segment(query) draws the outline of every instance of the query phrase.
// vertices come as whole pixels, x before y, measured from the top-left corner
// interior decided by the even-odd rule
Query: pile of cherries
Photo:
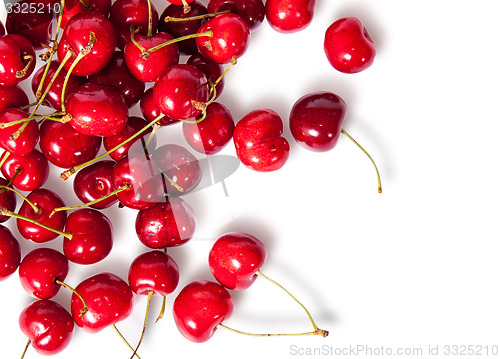
[[[31,346],[40,354],[56,354],[68,346],[75,325],[89,332],[97,332],[122,320],[130,314],[134,295],[148,295],[148,304],[154,294],[165,297],[175,291],[179,282],[179,268],[166,249],[186,244],[194,236],[196,224],[195,212],[181,196],[196,189],[203,176],[199,159],[185,147],[175,144],[158,145],[156,134],[159,127],[180,125],[186,142],[195,152],[210,156],[218,153],[233,140],[239,161],[252,170],[264,172],[279,170],[289,158],[290,147],[283,135],[283,121],[275,111],[265,108],[255,109],[235,123],[229,108],[216,101],[224,87],[224,76],[247,50],[252,32],[266,19],[275,31],[291,33],[307,28],[313,18],[316,0],[242,0],[209,0],[207,6],[195,0],[172,0],[160,15],[150,0],[22,0],[7,14],[6,31],[0,22],[0,159],[0,222],[15,219],[19,234],[27,240],[41,244],[63,236],[63,253],[41,246],[22,256],[18,241],[7,227],[0,225],[0,281],[17,271],[24,289],[38,299],[21,312],[19,323]],[[209,267],[216,281],[197,281],[187,284],[176,297],[173,306],[173,316],[180,333],[193,342],[207,341],[219,327],[250,335],[266,336],[283,334],[250,334],[230,328],[221,323],[231,316],[234,306],[229,290],[245,290],[260,276],[283,288],[260,271],[266,257],[266,249],[261,241],[248,233],[225,234],[215,242],[208,256]],[[291,110],[289,124],[292,136],[302,146],[313,151],[328,151],[335,147],[341,132],[353,140],[342,127],[346,111],[346,103],[336,94],[320,91],[300,97]],[[70,262],[89,265],[102,261],[111,252],[113,245],[113,224],[100,210],[117,204],[137,211],[135,227],[138,238],[150,251],[141,254],[131,263],[127,281],[111,273],[101,273],[84,280],[74,288],[65,283]],[[358,18],[350,17],[333,22],[325,32],[324,48],[327,59],[335,69],[345,73],[364,71],[374,61],[375,45]],[[44,187],[50,170],[62,169],[61,182],[74,174],[73,191],[83,205],[70,207],[53,191]],[[62,286],[72,290],[71,313],[52,299]],[[288,335],[329,335],[317,327],[307,309],[297,301],[306,312],[313,326],[313,331]],[[30,77],[34,103],[18,84]],[[143,117],[129,116],[129,108],[139,105]],[[143,335],[135,348],[130,346],[134,358]],[[31,9],[34,4],[38,12],[13,11]],[[378,189],[381,193],[380,177],[377,170]],[[17,208],[19,197],[24,202]]]

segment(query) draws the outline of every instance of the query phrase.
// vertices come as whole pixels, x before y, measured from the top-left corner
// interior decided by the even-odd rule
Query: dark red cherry
[[[21,259],[21,251],[19,243],[8,228],[1,225],[0,226],[0,281],[7,278],[16,271],[20,263]]]
[[[59,61],[63,60],[70,48],[73,52],[70,60],[65,64],[65,69],[68,70],[77,56],[89,43],[91,39],[91,32],[95,35],[96,41],[93,45],[91,51],[80,60],[73,70],[74,74],[80,76],[86,76],[97,73],[106,67],[111,60],[115,50],[117,41],[116,33],[111,23],[105,15],[92,11],[79,13],[71,18],[68,22],[65,28],[58,47],[57,54]]]
[[[63,230],[66,222],[66,211],[60,211],[51,216],[52,211],[57,208],[66,206],[61,198],[53,191],[41,188],[33,191],[27,196],[28,200],[37,207],[38,211],[37,213],[28,202],[24,201],[19,210],[19,214],[32,219],[52,228],[59,230]],[[25,238],[37,243],[43,243],[57,238],[59,234],[22,219],[17,219],[17,227],[21,235]]]
[[[225,287],[232,290],[242,290],[247,288],[254,282],[257,277],[257,273],[260,269],[265,261],[267,254],[266,248],[262,242],[255,237],[249,234],[238,232],[233,232],[221,236],[214,244],[209,254],[209,267],[216,280]]]
[[[22,156],[11,154],[9,156],[2,166],[1,170],[6,179],[10,181],[13,179],[13,185],[20,190],[25,191],[32,191],[43,186],[48,178],[49,172],[49,167],[48,162],[44,155],[35,149],[26,156]]]
[[[210,59],[220,64],[230,63],[234,57],[239,58],[246,52],[249,43],[250,31],[248,26],[244,19],[235,14],[229,13],[225,13],[216,16],[206,22],[198,29],[198,33],[209,31],[213,33],[212,37],[205,36],[197,37],[196,41],[199,52],[206,58]]]
[[[0,86],[0,113],[7,108],[12,107],[17,108],[25,106],[29,104],[29,101],[27,96],[23,89],[19,85],[11,86],[10,87]]]
[[[262,0],[210,0],[207,7],[209,13],[216,13],[228,10],[232,13],[237,14],[245,20],[251,31],[256,30],[262,23],[265,17],[265,7]]]
[[[134,77],[143,82],[156,82],[168,67],[178,63],[179,59],[179,52],[177,43],[170,44],[152,52],[147,57],[143,57],[143,53],[134,43],[130,42],[125,46],[124,52],[126,64]],[[173,36],[167,33],[160,32],[150,37],[137,34],[135,36],[135,41],[147,50],[166,42],[173,40]]]
[[[22,286],[27,292],[40,299],[49,299],[54,297],[58,292],[61,286],[55,280],[64,281],[69,271],[69,264],[67,258],[61,253],[53,249],[47,248],[37,248],[28,253],[23,259],[19,267],[19,275]]]
[[[202,24],[202,20],[172,21],[166,22],[165,19],[168,15],[173,18],[188,18],[207,14],[207,10],[206,6],[198,1],[195,1],[190,4],[190,11],[186,13],[183,5],[177,5],[171,4],[166,7],[160,17],[158,28],[158,32],[165,32],[170,34],[176,38],[196,33],[198,29]],[[179,49],[180,52],[187,55],[191,55],[198,52],[195,40],[191,39],[185,40],[178,43]]]
[[[60,304],[47,299],[42,300],[37,300],[22,311],[19,318],[19,324],[22,331],[29,339],[32,347],[39,353],[43,355],[52,355],[60,352],[67,347],[72,337],[74,328],[74,321],[70,314]]]
[[[5,34],[5,28],[2,22],[0,20],[0,36],[6,35]]]
[[[140,102],[140,108],[141,112],[146,120],[150,122],[154,121],[157,117],[161,115],[161,112],[156,105],[153,94],[153,88],[151,87],[145,92]],[[180,121],[167,116],[165,116],[160,119],[158,123],[162,126],[166,126],[174,123],[178,123]]]
[[[20,35],[14,34],[8,34],[0,37],[0,62],[2,65],[0,68],[0,86],[14,86],[23,80],[29,77],[34,70],[36,65],[36,57],[34,49],[28,39]]]
[[[40,132],[41,136],[39,145],[42,152],[49,162],[60,168],[69,168],[86,162],[94,158],[97,154],[101,146],[102,138],[95,136],[90,136],[84,135],[78,132],[68,123],[61,123],[54,121],[44,121],[40,128]]]
[[[224,71],[223,65],[217,63],[211,60],[207,59],[200,54],[196,53],[188,58],[186,64],[195,66],[203,72],[210,83],[214,84],[218,80],[216,87],[216,96],[215,98],[219,97],[223,90],[225,81],[224,77],[220,78]]]
[[[275,30],[282,33],[293,33],[304,29],[311,24],[314,13],[316,2],[316,0],[267,0],[265,7],[267,20],[271,27]]]
[[[151,251],[142,254],[135,258],[129,269],[128,276],[128,282],[133,292],[142,295],[147,295],[151,290],[155,294],[165,296],[173,292],[177,287],[179,280],[179,269],[177,263],[166,253],[162,251]]]
[[[305,95],[296,102],[292,108],[290,115],[290,129],[293,137],[300,145],[309,150],[321,152],[331,150],[336,144],[340,135],[347,108],[345,102],[338,95],[328,92],[318,92]]]
[[[35,50],[39,50],[42,49],[42,45],[47,43],[50,38],[50,34],[48,30],[53,17],[53,13],[50,7],[40,5],[40,1],[34,0],[22,0],[12,4],[16,7],[7,13],[6,24],[7,33],[21,35],[30,41]]]
[[[16,196],[15,192],[5,189],[4,189],[0,187],[0,207],[5,208],[10,211],[14,212],[17,204]],[[0,186],[6,186],[10,183],[9,182],[3,178],[0,177]],[[10,217],[9,216],[5,216],[0,214],[0,223],[6,222]]]
[[[118,134],[125,126],[128,119],[128,107],[123,98],[115,87],[106,86],[89,83],[80,87],[67,97],[66,104],[66,112],[72,115],[70,123],[75,130],[82,134],[90,136],[99,136],[103,137]]]
[[[328,60],[333,67],[339,71],[346,73],[356,73],[364,70],[371,66],[374,60],[376,53],[376,47],[374,43],[363,24],[357,17],[346,17],[338,20],[331,24],[326,31],[324,43],[324,50]]]
[[[116,51],[107,67],[100,71],[99,73],[89,76],[89,82],[101,85],[114,86],[122,96],[129,108],[136,104],[142,98],[145,88],[145,84],[141,81],[137,80],[130,72],[125,62],[124,55],[122,51]]]
[[[233,135],[234,143],[238,157],[244,165],[254,170],[264,172],[277,170],[285,164],[289,156],[290,147],[288,141],[282,136],[283,130],[283,123],[279,115],[275,112],[269,109],[258,109],[249,113],[245,116],[236,124]]]
[[[136,232],[140,241],[149,248],[158,249],[183,245],[191,239],[194,233],[196,225],[196,219],[193,211],[189,204],[180,198],[169,198],[166,202],[158,203],[151,207],[138,212],[136,220]]]
[[[132,309],[132,305],[133,293],[127,283],[119,277],[110,273],[100,273],[89,278],[81,282],[75,289],[85,300],[88,306],[88,312],[82,317],[78,316],[83,308],[83,304],[80,298],[74,294],[71,299],[71,312],[76,325],[86,331],[95,333],[128,317]]]
[[[230,318],[234,309],[234,305],[232,297],[224,287],[217,283],[202,280],[192,282],[183,288],[176,298],[173,305],[173,316],[178,329],[183,336],[194,342],[204,342],[210,339],[216,331],[218,324]]]
[[[72,212],[68,217],[66,223],[65,232],[71,234],[71,239],[64,237],[63,248],[65,256],[72,262],[84,265],[94,264],[105,258],[111,251],[113,244],[113,230],[112,225],[108,218],[99,211],[93,209],[83,208]]]
[[[38,142],[39,138],[39,129],[36,121],[33,120],[28,122],[27,126],[17,139],[13,140],[10,139],[11,135],[19,129],[24,124],[22,123],[0,129],[0,147],[5,149],[7,151],[22,156],[26,155],[32,151]],[[0,113],[0,123],[8,123],[25,119],[30,116],[27,112],[14,108],[8,108]]]
[[[65,79],[67,76],[67,72],[65,69],[61,69],[60,73],[55,79],[50,88],[45,100],[48,104],[51,107],[58,111],[61,111],[61,98],[62,90]],[[83,77],[71,75],[68,80],[65,92],[65,98],[77,89],[77,88],[86,83],[86,79]],[[50,64],[46,79],[42,87],[42,94],[44,93],[48,85],[60,64],[58,61],[54,60]],[[32,79],[31,86],[34,96],[37,91],[46,67],[46,65],[38,69]]]
[[[92,202],[111,193],[114,189],[112,181],[112,175],[115,162],[108,160],[101,160],[103,161],[98,161],[78,171],[73,182],[73,188],[75,193],[80,200],[85,203]],[[119,200],[115,194],[90,206],[96,209],[102,209],[107,208],[116,203]]]
[[[183,122],[183,133],[186,140],[191,147],[199,153],[211,155],[220,152],[229,142],[232,138],[235,125],[233,118],[229,110],[223,105],[217,102],[214,102],[207,107],[207,111],[205,119],[198,123],[193,123]]]
[[[167,116],[178,119],[186,119],[198,116],[202,111],[195,107],[194,103],[204,103],[208,101],[209,93],[207,79],[201,70],[192,65],[180,64],[168,67],[167,69],[154,85],[153,94],[156,104],[160,111]]]

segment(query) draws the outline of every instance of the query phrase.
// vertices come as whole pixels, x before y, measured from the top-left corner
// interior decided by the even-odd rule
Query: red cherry
[[[250,31],[246,22],[238,15],[230,13],[225,13],[216,16],[206,22],[198,29],[198,33],[202,33],[211,30],[213,34],[212,37],[205,36],[197,37],[196,40],[199,52],[206,58],[210,59],[220,64],[230,63],[234,57],[239,58],[246,52],[249,43]]]
[[[267,255],[266,249],[263,243],[255,237],[245,233],[234,232],[221,236],[215,243],[209,253],[209,266],[212,273],[218,282],[228,289],[237,290],[242,290],[247,288],[254,282],[257,277],[257,273],[263,265]]]
[[[71,300],[71,312],[76,325],[88,332],[97,332],[126,318],[130,313],[132,309],[132,305],[133,293],[128,284],[119,277],[110,273],[100,273],[89,278],[81,282],[75,289],[85,300],[88,306],[88,312],[82,317],[78,316],[83,308],[83,303],[79,297],[73,294]]]
[[[11,154],[9,156],[0,169],[8,181],[13,180],[13,185],[20,190],[25,191],[32,191],[43,186],[48,178],[49,172],[48,162],[44,155],[37,150],[33,150],[27,156],[22,156]]]
[[[183,336],[194,342],[204,342],[210,339],[217,329],[217,325],[230,317],[234,309],[234,303],[229,293],[224,287],[217,283],[203,280],[199,280],[191,283],[184,287],[175,299],[173,306],[173,316],[178,329]]]
[[[183,245],[191,239],[194,233],[196,225],[196,219],[193,211],[189,204],[180,198],[169,198],[166,202],[158,203],[151,207],[138,212],[136,220],[136,232],[140,241],[149,248],[158,249]]]
[[[47,248],[37,248],[28,253],[23,259],[19,267],[19,275],[22,286],[27,292],[40,299],[49,299],[54,297],[58,292],[61,286],[55,280],[64,281],[69,271],[69,264],[67,258],[61,253],[53,249]]]
[[[15,211],[17,201],[15,192],[5,189],[0,187],[0,207],[8,209],[10,211]],[[3,178],[0,177],[0,186],[6,186],[10,183],[9,182]],[[11,217],[8,216],[4,216],[0,214],[0,223],[2,223],[6,221]]]
[[[67,347],[72,337],[74,328],[74,322],[70,314],[59,304],[50,300],[46,299],[36,301],[23,310],[19,318],[19,325],[24,334],[28,337],[33,348],[39,353],[45,355],[52,355],[60,352]]]
[[[47,44],[50,38],[50,35],[48,30],[54,14],[51,12],[49,7],[41,6],[40,2],[31,0],[22,0],[15,3],[21,11],[11,11],[7,13],[6,23],[6,27],[9,34],[16,34],[21,35],[30,41],[35,50],[41,50],[43,44]],[[36,5],[36,11],[23,11],[21,10],[32,8]]]
[[[229,142],[232,138],[235,125],[233,118],[229,110],[223,105],[215,101],[207,107],[207,111],[205,119],[198,123],[192,123],[184,122],[182,127],[184,136],[189,145],[199,153],[211,155],[220,152]]]
[[[339,71],[346,73],[356,73],[364,70],[371,66],[374,60],[376,53],[376,46],[361,21],[355,17],[346,17],[338,20],[331,24],[326,31],[324,43],[324,50],[328,60],[333,67]]]
[[[156,105],[153,94],[153,88],[151,87],[145,92],[140,102],[140,108],[141,112],[146,120],[150,122],[154,121],[157,117],[161,115],[161,112]],[[178,123],[180,121],[178,120],[167,116],[163,116],[158,122],[161,126],[166,126],[174,123]]]
[[[90,136],[99,136],[103,137],[117,134],[125,127],[128,117],[128,107],[116,88],[109,86],[105,86],[89,83],[80,87],[67,97],[66,104],[67,113],[71,114],[71,121],[69,122],[74,129],[82,134]]]
[[[67,237],[64,238],[63,249],[65,256],[72,262],[84,265],[93,264],[98,262],[105,258],[111,251],[113,244],[112,236],[113,232],[112,224],[106,216],[100,212],[93,209],[84,208],[72,212],[68,217],[66,223],[65,231],[71,235],[71,239]]]
[[[98,12],[107,17],[110,11],[111,5],[111,0],[95,0],[87,2],[88,7],[78,0],[69,0],[65,2],[65,4],[61,24],[61,29],[64,29],[69,20],[76,15],[83,12],[92,11]],[[52,22],[51,26],[53,27],[56,25]],[[57,18],[54,20],[57,21]],[[52,28],[49,29],[52,30]]]
[[[277,170],[285,164],[289,156],[290,147],[288,141],[282,136],[283,130],[283,123],[279,115],[275,112],[269,109],[258,109],[249,113],[238,122],[235,127],[233,137],[237,155],[244,165],[254,170],[264,172]]]
[[[28,122],[27,126],[17,139],[13,140],[10,139],[11,135],[19,129],[24,124],[22,123],[0,129],[0,147],[4,148],[5,150],[15,154],[23,156],[29,154],[34,148],[38,142],[39,138],[39,130],[37,122],[33,120]],[[27,118],[30,116],[27,112],[14,108],[8,108],[0,113],[0,123],[8,124],[6,123],[22,120]]]
[[[21,251],[19,243],[7,227],[0,225],[0,239],[1,237],[0,246],[0,281],[7,278],[16,271],[20,263],[21,259]]]
[[[7,108],[12,107],[17,108],[25,106],[29,104],[29,101],[27,96],[23,89],[17,85],[9,87],[0,86],[0,112],[2,112]]]
[[[112,180],[112,175],[115,161],[103,160],[94,163],[82,169],[76,175],[73,184],[74,192],[81,201],[85,203],[92,202],[109,194],[114,190]],[[107,208],[116,203],[118,199],[116,195],[114,195],[89,206],[96,209],[102,209]]]
[[[253,31],[259,27],[265,18],[265,7],[262,0],[210,0],[207,7],[208,13],[218,13],[227,10],[242,17],[248,25],[250,30]]]
[[[341,97],[329,92],[318,92],[305,95],[296,102],[292,108],[290,115],[290,128],[293,138],[301,145],[309,150],[321,152],[331,150],[336,144],[340,135],[347,108],[345,103]]]
[[[275,30],[282,33],[293,33],[305,29],[311,23],[314,13],[316,2],[316,0],[267,0],[265,7],[266,7],[266,17],[271,27]]]
[[[0,62],[2,65],[0,68],[0,86],[14,86],[23,80],[29,77],[35,68],[36,62],[35,51],[28,39],[23,36],[15,34],[9,34],[0,37]]]
[[[200,54],[196,53],[188,58],[186,64],[195,66],[202,71],[205,75],[209,82],[213,83],[217,83],[216,88],[216,98],[219,97],[223,90],[224,86],[224,77],[221,77],[224,71],[223,65],[217,63],[211,60],[207,59]]]

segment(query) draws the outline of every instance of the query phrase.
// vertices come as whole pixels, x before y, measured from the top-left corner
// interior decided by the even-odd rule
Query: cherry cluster
[[[172,144],[158,145],[157,131],[160,127],[181,124],[186,143],[196,152],[210,156],[218,153],[233,140],[239,161],[252,170],[264,172],[279,170],[289,158],[290,145],[283,135],[283,121],[275,111],[265,108],[253,110],[235,123],[229,109],[217,100],[224,88],[224,76],[247,50],[251,35],[265,19],[275,31],[291,33],[307,28],[313,18],[316,0],[237,0],[210,0],[207,6],[195,0],[171,0],[161,15],[149,0],[61,0],[61,11],[54,19],[50,8],[34,13],[10,12],[6,20],[7,35],[0,22],[0,146],[3,150],[0,161],[0,223],[15,218],[19,235],[39,245],[63,236],[63,253],[49,248],[39,247],[21,257],[20,244],[8,228],[0,225],[0,279],[5,279],[17,270],[23,287],[37,299],[21,313],[19,323],[31,346],[42,354],[55,354],[68,346],[75,325],[89,332],[97,332],[122,320],[130,314],[134,293],[148,296],[144,331],[151,297],[156,294],[165,297],[175,291],[179,283],[179,268],[166,249],[186,244],[194,236],[196,224],[195,212],[181,196],[196,189],[202,178],[202,169],[196,156],[183,146]],[[231,316],[234,306],[229,290],[245,290],[260,276],[283,288],[260,271],[266,257],[266,249],[260,240],[247,233],[236,232],[224,235],[215,242],[209,254],[209,267],[217,282],[195,281],[185,286],[176,297],[173,307],[173,317],[181,333],[191,341],[202,342],[210,339],[218,327],[249,335],[266,336],[283,334],[250,334],[227,327],[221,323]],[[303,95],[291,109],[289,124],[292,136],[302,146],[313,151],[329,151],[335,146],[342,132],[353,141],[371,158],[342,127],[346,111],[346,103],[337,94],[319,91]],[[111,273],[101,273],[84,280],[74,288],[64,282],[69,270],[69,262],[85,265],[95,264],[108,256],[113,246],[113,229],[111,221],[100,210],[117,204],[137,211],[135,227],[138,239],[151,251],[141,254],[130,264],[128,282]],[[375,46],[363,25],[356,17],[335,20],[326,30],[324,48],[327,59],[335,69],[348,74],[363,71],[374,62]],[[61,182],[75,174],[73,189],[82,205],[70,207],[53,191],[44,187],[50,168],[62,168]],[[62,286],[72,291],[71,312],[52,300]],[[327,331],[319,329],[305,307],[292,296],[305,310],[313,326],[313,331],[289,335],[328,335]],[[31,102],[19,83],[29,78],[35,101]],[[24,3],[60,4],[55,0],[20,0]],[[130,107],[140,106],[143,117],[129,116]],[[135,357],[143,335],[136,347],[131,349]],[[16,212],[18,196],[24,200]],[[380,177],[376,166],[379,193]]]

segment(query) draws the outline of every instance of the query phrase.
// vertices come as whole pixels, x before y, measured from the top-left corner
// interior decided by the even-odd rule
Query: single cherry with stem
[[[23,80],[29,77],[34,70],[36,61],[34,48],[30,42],[23,36],[15,34],[8,34],[0,37],[0,57],[2,65],[0,69],[0,86],[14,86]]]
[[[22,191],[32,191],[44,185],[49,175],[49,168],[48,161],[42,153],[35,149],[28,154],[24,156],[22,156],[7,153],[8,157],[2,159],[3,163],[1,167],[1,171],[7,180],[11,181],[16,188]]]
[[[6,151],[23,156],[29,154],[35,147],[39,139],[39,128],[36,121],[30,121],[21,135],[14,139],[11,138],[12,134],[18,130],[23,125],[17,121],[30,117],[28,113],[22,110],[15,108],[8,108],[0,113],[0,147],[4,148]],[[18,124],[11,125],[16,122]]]

